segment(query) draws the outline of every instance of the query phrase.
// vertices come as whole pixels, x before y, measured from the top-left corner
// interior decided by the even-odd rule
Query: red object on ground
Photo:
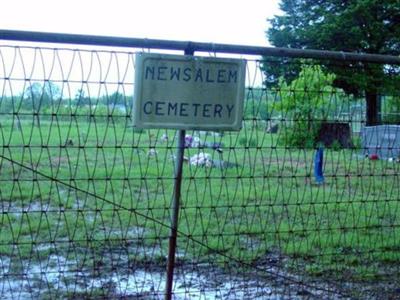
[[[379,159],[378,154],[371,154],[369,157],[370,160],[378,160]]]

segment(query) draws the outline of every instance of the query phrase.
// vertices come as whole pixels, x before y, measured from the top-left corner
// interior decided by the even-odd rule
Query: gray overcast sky
[[[265,33],[268,24],[266,20],[279,13],[279,0],[249,0],[245,1],[225,0],[203,0],[199,1],[169,0],[143,0],[139,1],[129,0],[10,0],[4,2],[0,15],[0,29],[7,29],[104,35],[124,36],[131,37],[196,41],[207,42],[267,46],[268,44]]]

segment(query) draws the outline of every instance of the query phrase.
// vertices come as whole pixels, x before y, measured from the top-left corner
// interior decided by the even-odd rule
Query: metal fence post
[[[185,144],[185,140],[186,130],[178,130],[178,136],[176,158],[175,164],[174,185],[172,204],[171,211],[172,209],[171,223],[171,227],[169,239],[169,246],[167,264],[167,271],[165,291],[165,300],[172,300],[173,277],[175,262],[176,249],[177,239],[177,234],[181,193],[182,173],[183,163]],[[193,55],[194,51],[189,47],[185,51],[184,55]]]

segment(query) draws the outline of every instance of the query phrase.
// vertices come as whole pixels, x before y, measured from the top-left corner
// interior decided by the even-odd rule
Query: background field
[[[187,159],[201,152],[208,152],[214,161],[226,162],[222,166],[206,167],[185,163],[179,231],[178,258],[189,264],[210,261],[222,267],[233,262],[244,263],[243,268],[262,262],[272,255],[278,257],[276,263],[286,272],[321,277],[325,280],[370,281],[387,279],[388,275],[397,277],[399,254],[398,228],[399,164],[385,160],[372,161],[363,157],[361,149],[325,149],[324,174],[326,179],[323,185],[316,184],[313,174],[314,149],[287,149],[279,144],[279,134],[266,133],[264,123],[248,123],[240,133],[210,134],[195,132],[188,132],[202,141],[221,145],[220,152],[201,147],[185,149]],[[39,127],[28,120],[21,120],[21,130],[16,129],[10,121],[2,123],[1,200],[2,210],[0,248],[3,265],[17,272],[29,263],[40,264],[53,254],[71,261],[76,268],[84,270],[99,265],[101,270],[109,268],[109,254],[123,249],[127,252],[130,263],[140,265],[153,264],[160,267],[164,265],[167,252],[176,142],[174,131],[154,130],[136,132],[126,123],[87,122],[76,119],[60,121],[42,120]]]

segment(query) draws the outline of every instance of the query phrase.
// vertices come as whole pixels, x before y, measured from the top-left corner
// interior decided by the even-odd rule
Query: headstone
[[[362,128],[361,133],[361,139],[363,150],[363,154],[367,156],[374,154],[378,155],[379,158],[396,158],[400,157],[400,125],[380,125],[376,126],[370,126]]]
[[[18,131],[22,131],[22,129],[21,122],[19,118],[15,118],[14,121],[14,129],[15,127]]]
[[[271,133],[274,134],[278,132],[279,128],[279,124],[277,123],[270,123],[267,128],[266,131],[267,133]]]
[[[339,144],[342,148],[352,148],[351,131],[349,123],[341,122],[325,122],[321,124],[321,126],[317,138],[317,142],[321,143],[327,147],[331,147],[335,142]]]

